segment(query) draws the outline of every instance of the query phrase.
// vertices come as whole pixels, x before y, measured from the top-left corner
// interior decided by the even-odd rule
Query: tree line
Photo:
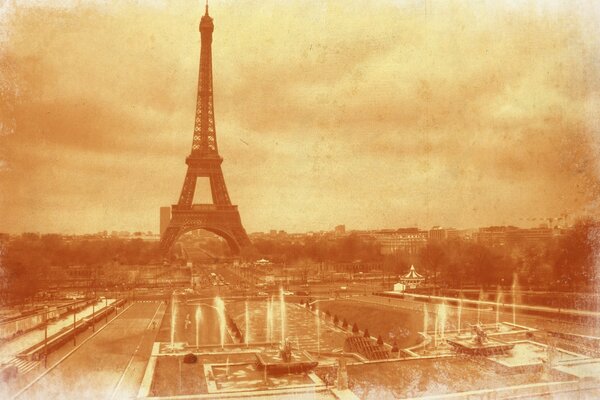
[[[316,262],[347,263],[359,260],[365,263],[373,262],[382,265],[384,274],[395,275],[406,272],[412,263],[426,277],[430,285],[450,288],[511,286],[514,274],[518,275],[521,286],[528,288],[591,291],[600,286],[600,222],[588,218],[578,222],[563,235],[542,241],[513,240],[502,246],[491,247],[474,241],[457,238],[438,241],[430,241],[416,254],[399,253],[391,255],[382,255],[379,244],[371,238],[354,234],[341,237],[307,236],[301,240],[286,238],[262,238],[254,240],[255,257],[269,257],[273,261],[294,264],[310,261]],[[16,296],[25,298],[35,293],[39,279],[50,266],[82,265],[86,266],[103,265],[109,262],[118,262],[122,264],[141,265],[162,262],[157,243],[134,239],[106,238],[73,239],[56,234],[41,235],[32,233],[25,233],[9,240],[0,241],[0,300]]]
[[[262,255],[270,257],[272,261],[284,261],[291,264],[308,260],[319,262],[342,263],[359,260],[365,263],[381,263],[385,275],[405,274],[412,263],[426,277],[429,285],[453,288],[510,286],[516,273],[521,285],[530,288],[561,290],[592,290],[600,285],[600,222],[590,219],[582,219],[562,235],[544,240],[532,240],[513,238],[501,246],[492,246],[459,237],[442,240],[429,240],[416,254],[398,253],[382,256],[380,246],[373,240],[354,234],[343,237],[309,237],[302,241],[285,238],[264,238],[254,241],[254,245]]]
[[[551,238],[545,241],[535,241],[521,240],[511,241],[502,246],[493,247],[457,239],[429,243],[420,252],[420,259],[427,275],[432,276],[434,284],[452,288],[460,288],[467,286],[490,288],[498,286],[511,286],[515,275],[520,285],[525,288],[545,290],[565,290],[594,291],[600,282],[600,222],[587,219],[578,222],[561,236]]]
[[[23,300],[35,294],[40,288],[40,283],[50,266],[68,266],[72,265],[91,266],[97,266],[112,262],[118,262],[122,264],[143,265],[159,260],[158,244],[137,239],[104,238],[79,239],[74,240],[57,234],[49,234],[41,235],[33,233],[25,233],[14,238],[0,242],[0,302]]]
[[[382,258],[380,254],[380,246],[373,240],[368,239],[355,234],[352,234],[347,236],[334,238],[325,236],[308,236],[301,240],[285,238],[262,238],[253,240],[253,244],[260,255],[270,257],[271,261],[280,262],[295,263],[299,261],[310,260],[317,262],[351,262],[356,260],[367,261],[380,261]]]

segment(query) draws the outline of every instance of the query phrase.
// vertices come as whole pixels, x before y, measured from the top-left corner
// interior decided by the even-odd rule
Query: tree
[[[366,328],[364,331],[364,335],[362,335],[366,338],[370,338],[371,337],[368,329]]]
[[[466,248],[467,251],[465,255],[467,259],[467,264],[469,271],[468,271],[475,284],[479,286],[487,287],[491,284],[498,282],[493,278],[497,271],[495,270],[496,260],[490,248],[480,244],[472,244]]]
[[[437,290],[438,283],[437,282],[438,274],[438,270],[441,264],[445,262],[447,257],[445,251],[439,243],[435,242],[428,242],[426,246],[421,250],[420,255],[420,259],[422,264],[426,266],[433,276],[434,286]]]
[[[354,334],[358,334],[359,332],[359,328],[356,322],[353,324],[352,331]]]
[[[599,279],[598,272],[595,267],[597,255],[595,247],[600,239],[600,222],[589,219],[583,219],[576,222],[572,230],[566,233],[558,242],[557,247],[554,251],[554,260],[553,265],[554,277],[563,286],[567,286],[571,288],[582,285],[591,286]]]
[[[342,326],[344,329],[348,328],[348,323],[346,319],[344,317]]]
[[[379,346],[383,346],[384,343],[381,335],[379,335],[377,341],[377,343]]]

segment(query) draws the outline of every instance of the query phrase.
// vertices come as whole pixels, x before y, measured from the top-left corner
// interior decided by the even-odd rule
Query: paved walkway
[[[27,349],[40,343],[44,340],[45,331],[43,325],[41,327],[30,331],[16,337],[4,343],[0,344],[0,362],[11,363],[16,355]],[[73,315],[72,313],[64,317],[48,324],[48,338],[62,330],[72,328],[73,320]],[[106,304],[109,306],[116,301],[113,299],[107,299],[107,301],[100,301],[96,303],[93,310],[92,305],[81,310],[76,313],[76,320],[79,321],[84,318],[92,315],[92,311],[98,312],[105,308]]]
[[[159,317],[164,305],[159,302],[153,303],[134,303],[94,335],[84,341],[73,353],[69,353],[60,363],[39,378],[16,397],[20,399],[112,399],[135,398],[139,387],[157,330],[152,328],[152,321]]]

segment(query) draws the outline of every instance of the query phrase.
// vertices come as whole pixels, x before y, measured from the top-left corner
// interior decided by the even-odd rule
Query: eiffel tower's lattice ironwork
[[[185,159],[188,167],[179,201],[171,207],[171,220],[161,239],[161,249],[166,255],[179,236],[191,230],[202,229],[212,232],[224,238],[234,253],[239,253],[241,249],[251,245],[247,234],[242,225],[237,206],[231,204],[222,171],[221,165],[223,158],[219,155],[217,146],[213,99],[212,62],[212,35],[214,28],[213,20],[208,13],[208,5],[200,23],[201,45],[197,101],[194,130],[191,154]],[[198,178],[209,178],[213,204],[194,204],[194,195]]]

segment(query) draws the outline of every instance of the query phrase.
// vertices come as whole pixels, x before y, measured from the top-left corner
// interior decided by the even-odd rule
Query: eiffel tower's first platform
[[[232,205],[224,179],[221,166],[223,159],[218,152],[214,114],[213,95],[212,62],[212,35],[214,28],[213,20],[208,13],[208,5],[206,11],[200,22],[201,48],[196,113],[191,154],[185,159],[188,167],[180,197],[177,204],[172,205],[170,223],[161,238],[161,251],[166,255],[179,236],[191,230],[203,229],[214,233],[224,238],[234,253],[238,255],[241,249],[251,246],[248,236],[242,225],[240,216],[236,205]],[[198,178],[209,178],[213,204],[194,204],[194,195]]]

